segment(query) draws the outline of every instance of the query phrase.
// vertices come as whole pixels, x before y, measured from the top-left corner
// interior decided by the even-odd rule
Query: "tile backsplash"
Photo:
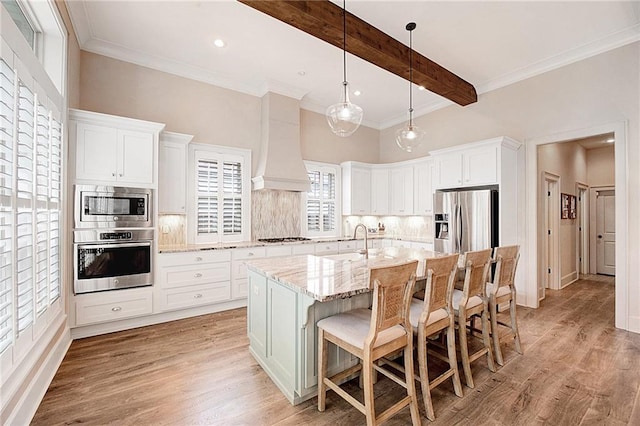
[[[433,239],[433,223],[432,216],[343,216],[343,235],[352,237],[355,226],[359,223],[363,223],[369,228],[378,228],[378,223],[384,223],[385,227],[384,235],[391,237],[411,237],[421,239]]]
[[[186,242],[186,215],[159,215],[158,233],[159,239],[158,243],[160,246],[175,245],[184,245]]]
[[[302,193],[298,192],[269,190],[252,191],[252,240],[264,238],[291,237],[301,235],[301,213]]]

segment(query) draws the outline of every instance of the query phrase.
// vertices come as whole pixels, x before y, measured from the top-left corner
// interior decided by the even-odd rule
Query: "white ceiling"
[[[342,51],[299,30],[235,1],[126,1],[68,0],[68,7],[82,49],[115,58],[258,96],[269,90],[301,99],[302,108],[323,113],[327,107],[339,100],[342,77]],[[406,23],[413,21],[418,24],[414,34],[414,49],[473,84],[480,95],[487,92],[620,46],[640,40],[640,2],[560,2],[536,1],[526,2],[349,0],[347,10],[408,45]],[[360,90],[363,95],[351,99],[365,111],[364,124],[376,128],[385,128],[406,120],[409,98],[409,82],[351,55],[347,55],[348,79],[351,90]],[[452,104],[448,100],[427,91],[413,90],[416,116]],[[213,46],[215,38],[223,38],[228,45],[221,49]]]

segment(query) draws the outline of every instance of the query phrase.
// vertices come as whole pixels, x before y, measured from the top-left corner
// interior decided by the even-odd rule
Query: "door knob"
[[[604,237],[601,235],[596,236],[600,239],[601,239]]]

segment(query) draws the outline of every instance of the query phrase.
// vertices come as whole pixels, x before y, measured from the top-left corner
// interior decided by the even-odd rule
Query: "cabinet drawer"
[[[347,252],[352,252],[356,250],[364,248],[364,241],[362,240],[353,240],[349,241],[341,241],[337,244],[339,244],[339,251],[340,253]]]
[[[167,290],[163,290],[161,294],[160,305],[160,310],[170,310],[181,309],[224,301],[231,299],[230,285],[228,281],[224,283],[220,283],[188,286]]]
[[[232,250],[232,258],[234,261],[239,260],[254,259],[265,258],[265,247],[253,247],[249,248],[236,249]]]
[[[246,261],[242,260],[240,260],[232,262],[232,279],[236,280],[240,278],[240,279],[248,277],[247,276],[247,270]]]
[[[234,280],[232,286],[232,299],[246,298],[248,295],[248,278],[246,278],[246,272],[245,274],[245,278],[237,279]]]
[[[411,242],[402,240],[393,240],[392,243],[392,247],[411,248]]]
[[[312,243],[308,244],[291,245],[292,252],[292,255],[294,255],[315,254],[316,250],[316,245],[318,244]]]
[[[323,254],[327,254],[338,253],[339,249],[339,243],[337,242],[321,242],[316,245],[316,254],[322,255]]]
[[[160,253],[158,256],[158,264],[161,266],[167,266],[188,265],[205,263],[231,261],[231,250],[201,250],[197,251],[174,253]]]
[[[230,281],[230,266],[228,262],[222,262],[220,263],[207,264],[201,265],[168,267],[162,268],[162,274],[164,279],[162,283],[164,288],[178,287],[188,285],[201,284]]]
[[[147,289],[121,290],[74,296],[75,302],[76,326],[86,325],[96,323],[118,320],[133,317],[152,314],[152,289]]]
[[[266,257],[291,256],[290,255],[292,254],[291,247],[290,245],[283,245],[279,246],[275,246],[267,247],[266,250]]]

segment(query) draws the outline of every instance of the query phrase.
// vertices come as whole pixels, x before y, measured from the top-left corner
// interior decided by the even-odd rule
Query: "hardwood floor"
[[[294,425],[321,424],[362,425],[365,421],[364,416],[332,392],[328,392],[326,412],[317,412],[317,398],[292,407],[249,354],[244,308],[231,311],[74,341],[33,419],[33,425],[69,424],[73,423],[135,425]],[[433,424],[506,425],[518,424],[583,425],[611,425],[640,424],[640,335],[614,329],[614,278],[598,276],[587,276],[561,291],[550,291],[538,310],[518,307],[518,317],[524,355],[517,355],[512,344],[503,348],[506,365],[493,374],[487,368],[484,359],[471,364],[476,389],[464,388],[464,398],[454,396],[452,385],[443,384],[432,391],[436,420]],[[384,377],[376,386],[377,411],[394,402],[397,385]],[[410,424],[410,411],[406,408],[387,423],[393,425]],[[358,392],[357,379],[348,384],[351,392]],[[422,421],[428,422],[421,407]]]

